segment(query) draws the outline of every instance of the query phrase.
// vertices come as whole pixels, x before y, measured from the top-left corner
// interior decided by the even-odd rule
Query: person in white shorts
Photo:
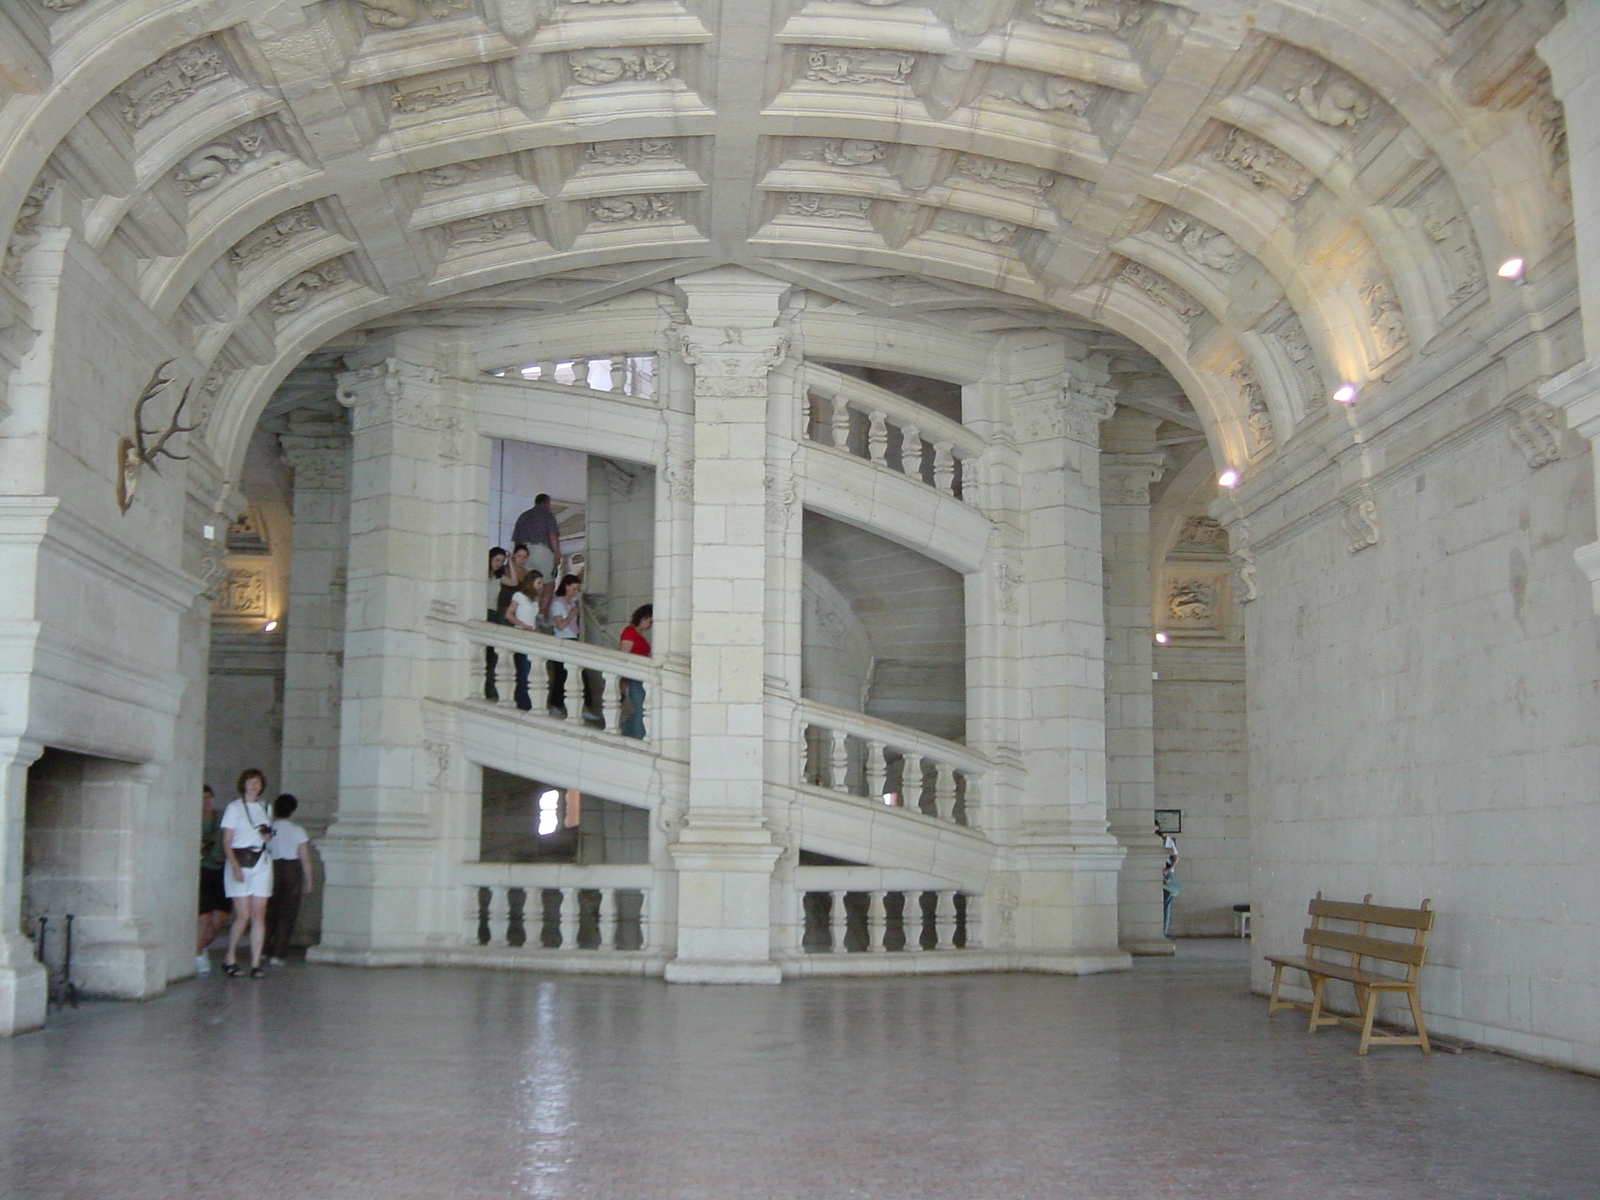
[[[268,782],[263,772],[252,767],[241,774],[238,783],[240,795],[228,805],[220,822],[225,856],[224,892],[233,902],[234,914],[223,964],[225,974],[234,978],[244,973],[235,960],[239,941],[247,931],[250,939],[252,979],[266,975],[261,963],[265,934],[266,903],[272,893],[274,872],[268,845],[272,834],[271,815],[261,796]],[[240,858],[252,860],[247,867]]]

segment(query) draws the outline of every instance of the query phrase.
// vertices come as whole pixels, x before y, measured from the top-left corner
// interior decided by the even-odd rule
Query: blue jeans
[[[531,664],[529,657],[521,653],[514,653],[515,683],[514,699],[516,707],[523,711],[529,711],[532,707],[529,691],[529,680]]]
[[[620,730],[622,736],[638,739],[645,738],[644,711],[645,686],[641,680],[626,680],[626,698],[631,710],[621,723]]]

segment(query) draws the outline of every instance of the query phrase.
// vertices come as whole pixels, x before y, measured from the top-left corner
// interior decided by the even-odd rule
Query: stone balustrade
[[[981,786],[990,764],[961,746],[890,722],[805,700],[800,705],[802,726],[801,784],[866,799],[912,813],[973,828],[978,828]]]
[[[978,460],[984,448],[983,440],[958,423],[945,418],[927,408],[867,382],[815,364],[805,367],[808,433],[811,441],[900,473],[955,499],[967,499],[976,495]]]
[[[464,938],[469,945],[537,951],[639,952],[651,947],[651,869],[648,865],[579,867],[566,864],[475,864],[464,868]]]
[[[652,399],[655,392],[658,365],[656,354],[618,354],[547,360],[489,370],[487,374],[496,378],[544,383],[623,395],[639,399]]]
[[[610,736],[651,741],[650,698],[660,695],[660,669],[646,657],[485,621],[467,621],[460,624],[470,651],[469,697],[502,710],[519,711],[529,719],[544,722],[563,722],[574,729],[589,728]],[[565,671],[562,706],[549,706],[551,663],[556,666],[555,678]],[[517,696],[518,655],[527,660],[525,697]],[[643,710],[637,722],[628,718],[624,706],[642,698]],[[629,696],[628,682],[643,684],[642,692]]]
[[[978,896],[929,881],[921,883],[892,878],[892,874],[869,868],[804,867],[796,869],[795,886],[799,900],[798,949],[806,953],[913,953],[975,949],[980,946]]]

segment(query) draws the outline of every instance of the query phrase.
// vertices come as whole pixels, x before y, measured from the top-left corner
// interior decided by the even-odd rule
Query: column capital
[[[1099,425],[1113,415],[1116,405],[1116,389],[1069,381],[1042,391],[1034,390],[1013,402],[1013,419],[1018,443],[1024,443],[1066,438],[1094,448],[1099,445]]]
[[[1140,453],[1103,452],[1100,461],[1101,491],[1102,504],[1144,506],[1149,505],[1149,488],[1161,479],[1167,457],[1164,452]]]
[[[294,471],[294,490],[342,491],[347,485],[347,465],[349,454],[349,437],[333,435],[282,434],[278,439],[283,458]]]
[[[438,372],[433,368],[390,357],[379,362],[339,374],[336,378],[336,398],[340,404],[352,411],[353,424],[359,429],[388,419],[431,429],[436,426],[432,395],[419,395],[419,389],[431,389],[439,380]]]
[[[769,326],[748,328],[737,325],[711,328],[695,325],[679,326],[673,332],[672,343],[683,362],[695,369],[695,391],[697,395],[713,397],[764,397],[767,393],[767,376],[787,355],[790,343],[789,334]]]

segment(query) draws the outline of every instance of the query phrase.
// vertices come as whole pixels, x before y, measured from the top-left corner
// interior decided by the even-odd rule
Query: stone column
[[[327,415],[303,412],[290,415],[290,431],[278,439],[285,460],[293,470],[293,533],[287,610],[281,778],[283,790],[295,794],[302,803],[297,818],[317,837],[326,829],[336,806],[339,764],[341,661],[344,645],[344,614],[348,530],[350,437],[345,422]]]
[[[667,980],[679,982],[776,983],[782,977],[772,957],[772,871],[780,852],[764,819],[766,597],[767,561],[766,504],[769,374],[788,352],[787,335],[777,327],[786,284],[734,268],[724,268],[681,279],[690,323],[677,334],[681,356],[694,369],[693,470],[693,556],[691,568],[689,802],[671,851],[678,873],[677,954],[666,966]]]
[[[36,960],[33,945],[19,928],[22,907],[25,819],[28,769],[42,752],[43,746],[15,737],[0,739],[0,919],[0,1007],[0,1036],[20,1033],[43,1026],[47,1010],[47,977],[43,968]]]
[[[1161,477],[1165,456],[1154,448],[1157,419],[1125,411],[1104,426],[1105,450],[1101,456],[1102,532],[1105,564],[1107,805],[1110,829],[1127,852],[1118,877],[1118,925],[1120,945],[1132,954],[1171,954],[1174,948],[1162,932],[1162,873],[1165,857],[1162,841],[1153,834],[1154,776],[1151,585],[1149,557],[1150,527],[1150,487]]]
[[[456,578],[455,542],[473,527],[474,502],[482,503],[462,485],[464,447],[461,419],[431,366],[393,357],[340,376],[339,400],[353,408],[349,553],[340,731],[338,811],[320,847],[326,873],[320,945],[311,954],[321,960],[381,966],[388,951],[404,956],[437,941],[459,922],[438,867],[449,843],[435,836],[454,797],[445,793],[437,749],[425,726],[430,680],[452,648],[428,620],[442,591],[459,592],[466,586]],[[406,348],[398,353],[421,358],[423,350]],[[457,604],[447,603],[448,616],[460,615]]]
[[[1030,356],[1012,354],[1009,412],[1017,472],[1016,557],[1002,606],[1016,632],[1011,668],[1017,771],[1015,809],[998,834],[1004,845],[988,908],[1002,941],[1009,941],[1019,965],[1073,972],[1120,968],[1129,961],[1117,944],[1117,872],[1124,853],[1106,827],[1104,643],[1098,436],[1100,422],[1111,416],[1115,398],[1109,390],[1063,374],[1058,350],[1054,380],[1042,376],[1048,355],[1043,348]]]

